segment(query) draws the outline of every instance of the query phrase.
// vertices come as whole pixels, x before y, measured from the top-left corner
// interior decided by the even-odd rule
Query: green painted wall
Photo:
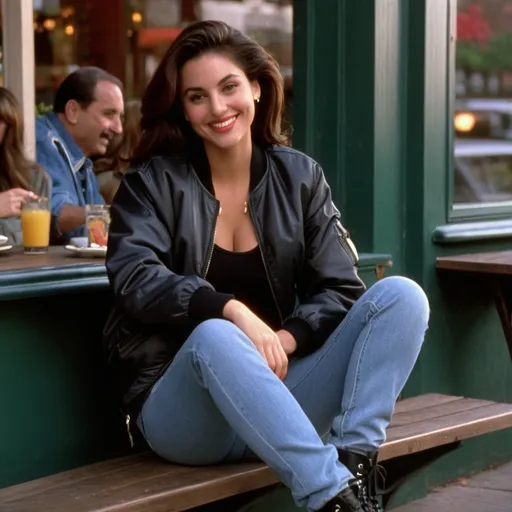
[[[432,243],[432,231],[449,220],[449,184],[451,180],[452,126],[450,110],[452,104],[455,0],[348,0],[330,3],[319,0],[295,1],[294,89],[294,145],[314,156],[324,168],[346,225],[360,250],[390,253],[393,257],[393,273],[404,274],[418,281],[425,289],[430,299],[432,316],[424,349],[404,393],[409,396],[427,392],[444,392],[512,403],[512,366],[489,289],[474,277],[444,278],[435,271],[435,258],[441,255],[510,248],[510,240],[441,246]],[[447,456],[409,485],[398,501],[422,495],[431,486],[512,458],[512,430],[467,441],[458,452]]]
[[[118,454],[126,448],[126,438],[121,417],[117,415],[117,406],[109,397],[100,344],[102,330],[110,302],[110,292],[94,292],[0,302],[0,402],[2,406],[0,426],[0,487],[24,481]]]

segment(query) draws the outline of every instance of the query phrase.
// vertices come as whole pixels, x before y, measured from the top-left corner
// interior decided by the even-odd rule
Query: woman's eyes
[[[223,90],[226,92],[231,92],[239,85],[235,83],[229,83],[231,84],[226,84],[226,85]]]
[[[238,86],[238,84],[234,83],[229,83],[224,86],[222,90],[223,92],[228,94],[234,92],[234,91]],[[205,98],[206,98],[206,95],[201,93],[197,93],[190,96],[190,101],[193,103],[197,103],[201,101]]]

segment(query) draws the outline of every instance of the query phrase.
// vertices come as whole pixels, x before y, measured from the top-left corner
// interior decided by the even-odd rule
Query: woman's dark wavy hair
[[[245,73],[249,81],[257,81],[261,89],[260,102],[256,105],[255,117],[251,128],[253,140],[261,144],[286,144],[287,138],[282,129],[282,117],[284,105],[283,79],[276,61],[255,41],[223,22],[217,21],[203,21],[192,24],[182,31],[170,46],[155,72],[145,91],[142,100],[141,138],[133,154],[132,165],[143,163],[153,156],[175,154],[181,152],[192,143],[198,142],[199,138],[193,131],[184,117],[180,95],[180,72],[186,62],[207,52],[220,52],[231,58]]]
[[[0,121],[3,121],[7,126],[4,138],[0,145],[0,193],[13,188],[23,188],[27,190],[31,190],[31,173],[35,170],[41,169],[38,164],[30,159],[25,155],[24,144],[24,123],[21,108],[16,98],[12,92],[6,88],[0,86]]]

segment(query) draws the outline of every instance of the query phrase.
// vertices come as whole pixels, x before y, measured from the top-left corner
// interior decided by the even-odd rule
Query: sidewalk
[[[512,462],[495,469],[484,472],[467,479],[461,479],[448,486],[432,490],[427,497],[392,510],[395,512],[512,512]]]

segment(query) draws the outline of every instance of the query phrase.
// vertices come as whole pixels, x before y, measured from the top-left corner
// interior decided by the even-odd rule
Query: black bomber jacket
[[[110,371],[125,410],[136,416],[148,391],[167,367],[196,324],[202,319],[221,315],[214,306],[215,292],[205,277],[213,249],[215,227],[220,205],[212,193],[211,177],[204,151],[196,151],[192,157],[157,157],[125,175],[111,209],[111,221],[106,266],[116,302],[104,330],[104,343]],[[295,336],[298,346],[296,356],[301,357],[317,350],[342,320],[365,288],[356,271],[357,253],[340,221],[340,214],[332,202],[330,189],[318,164],[306,155],[288,147],[272,146],[262,149],[254,145],[251,166],[251,184],[248,205],[270,285],[283,326]]]

